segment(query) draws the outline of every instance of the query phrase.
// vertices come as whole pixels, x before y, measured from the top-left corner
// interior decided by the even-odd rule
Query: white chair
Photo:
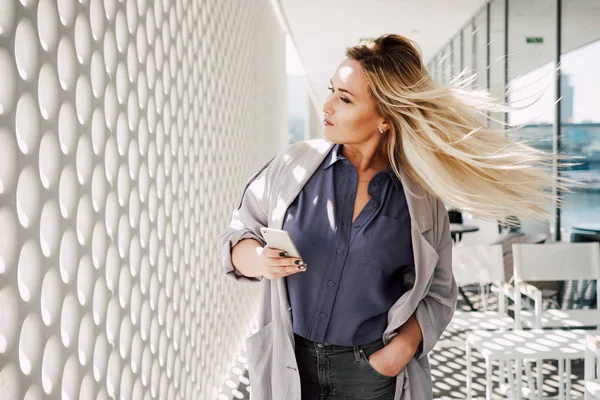
[[[525,362],[530,394],[535,398],[542,398],[542,363],[544,359],[553,359],[559,361],[559,398],[564,399],[566,394],[570,397],[570,370],[571,360],[585,357],[585,336],[593,332],[581,330],[520,330],[522,321],[526,320],[521,309],[521,295],[512,295],[515,302],[515,321],[517,330],[509,332],[472,332],[467,337],[467,391],[470,399],[471,375],[471,350],[476,350],[482,354],[486,361],[487,383],[486,397],[491,399],[491,363],[496,360],[507,362],[514,361],[515,369],[514,389],[510,398],[520,399],[522,394],[521,383],[522,366]],[[535,312],[527,322],[535,327],[552,326],[570,327],[575,326],[595,326],[600,324],[600,314],[598,310],[542,310],[541,291],[523,281],[528,280],[542,281],[549,280],[584,279],[597,279],[600,275],[600,246],[596,243],[554,243],[550,244],[513,244],[513,258],[515,282],[513,293],[523,294],[534,299]],[[531,360],[537,360],[537,390],[534,390],[533,377],[528,366]],[[512,389],[513,374],[509,367],[509,382]]]
[[[584,398],[585,400],[600,399],[600,336],[588,335],[587,338],[587,343],[585,361],[585,387]]]
[[[554,309],[542,310],[542,292],[534,286],[524,281],[551,281],[584,279],[595,280],[600,279],[600,245],[596,243],[552,243],[550,244],[513,244],[514,278],[514,290],[532,299],[534,303],[534,311],[523,311],[521,305],[521,296],[515,296],[515,321],[517,326],[533,328],[580,327],[598,327],[600,323],[600,296],[596,293],[597,304],[595,309],[558,310]],[[597,293],[600,286],[596,285]]]
[[[461,245],[486,245],[491,244],[496,240],[499,235],[497,221],[486,220],[475,217],[463,211],[463,224],[467,225],[476,226],[480,229],[476,232],[464,234],[462,240],[460,241]]]
[[[586,336],[590,334],[599,335],[599,331],[592,332],[584,330],[539,330],[514,330],[505,332],[491,331],[472,331],[467,334],[466,353],[467,364],[466,375],[467,399],[472,399],[472,362],[471,357],[473,349],[478,352],[484,357],[486,365],[486,399],[492,399],[492,364],[499,360],[501,371],[504,364],[508,366],[508,388],[509,392],[506,398],[521,400],[523,393],[521,382],[523,363],[532,360],[542,361],[546,359],[558,360],[559,399],[570,398],[571,387],[570,374],[570,361],[574,359],[581,359],[585,357],[585,344]],[[528,398],[542,399],[542,378],[538,374],[537,391],[534,390],[533,382],[529,382],[529,389]]]
[[[549,328],[598,327],[600,323],[600,299],[597,295],[596,309],[584,309],[562,310],[555,309],[543,310],[542,290],[524,281],[549,281],[585,279],[594,280],[600,279],[600,245],[596,243],[552,243],[543,245],[529,244],[513,244],[514,286],[514,291],[532,299],[534,303],[534,311],[523,310],[521,296],[512,297],[515,304],[515,326],[540,329]],[[540,386],[542,379],[542,364],[540,360],[537,365],[537,381]],[[565,358],[567,375],[570,376],[571,362]],[[526,362],[526,371],[530,379],[530,365]],[[571,385],[569,379],[566,385]]]
[[[501,245],[458,245],[453,248],[453,273],[458,286],[473,284],[480,284],[482,296],[482,311],[456,311],[448,328],[460,331],[479,329],[485,330],[506,329],[511,329],[515,321],[506,314],[504,292],[498,291],[498,311],[488,311],[487,302],[484,286],[492,283],[500,286],[504,280],[503,254]]]
[[[484,288],[488,284],[495,284],[499,286],[504,282],[503,247],[499,245],[458,245],[453,248],[453,272],[455,280],[458,286],[476,284],[480,285],[480,290],[482,301],[482,311],[456,311],[449,325],[449,330],[463,332],[473,330],[504,330],[511,329],[514,325],[514,320],[506,314],[506,303],[503,291],[498,291],[498,311],[488,311],[486,295]],[[438,341],[437,348],[464,347],[464,340],[455,340],[446,339]],[[501,368],[500,380],[504,382],[503,368]]]

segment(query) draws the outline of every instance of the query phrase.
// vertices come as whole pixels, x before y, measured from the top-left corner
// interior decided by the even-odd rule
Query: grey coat
[[[261,285],[261,296],[258,323],[259,331],[246,340],[253,400],[296,400],[301,398],[300,380],[295,357],[290,307],[284,279],[271,280],[245,277],[234,268],[231,261],[231,248],[244,238],[262,239],[259,229],[263,226],[281,229],[286,210],[327,155],[333,144],[321,139],[294,144],[275,159],[249,186],[239,209],[234,212],[230,226],[221,237],[222,250],[221,257],[227,274],[237,280],[257,282]],[[416,310],[416,317],[423,334],[422,351],[412,359],[397,377],[395,400],[424,400],[433,398],[431,377],[427,354],[433,347],[450,321],[453,314],[457,295],[457,287],[452,274],[452,244],[450,236],[448,215],[443,202],[429,195],[406,174],[401,172],[401,180],[403,185],[411,219],[411,232],[415,269],[404,278],[411,289],[407,290],[388,311],[388,325],[383,335],[383,340],[386,346],[395,335],[397,330]]]

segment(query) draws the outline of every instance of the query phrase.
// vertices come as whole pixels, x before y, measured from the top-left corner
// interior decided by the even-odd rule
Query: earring
[[[380,128],[379,131],[380,134],[383,134],[384,132],[384,130]]]

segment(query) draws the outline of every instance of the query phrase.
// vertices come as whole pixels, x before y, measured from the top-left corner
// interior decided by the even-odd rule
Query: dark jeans
[[[384,346],[381,339],[362,346],[347,347],[309,341],[295,334],[295,351],[300,375],[302,396],[302,400],[327,400],[331,399],[358,400],[394,400],[396,377],[390,377],[382,375],[373,368],[368,361],[369,356]]]

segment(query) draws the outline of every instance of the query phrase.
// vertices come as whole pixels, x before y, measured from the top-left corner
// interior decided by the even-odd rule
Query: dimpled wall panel
[[[228,223],[246,178],[285,141],[285,39],[268,0],[0,0],[0,399],[215,399],[250,329],[256,305],[256,285],[239,285],[225,277],[218,260],[218,237]]]

